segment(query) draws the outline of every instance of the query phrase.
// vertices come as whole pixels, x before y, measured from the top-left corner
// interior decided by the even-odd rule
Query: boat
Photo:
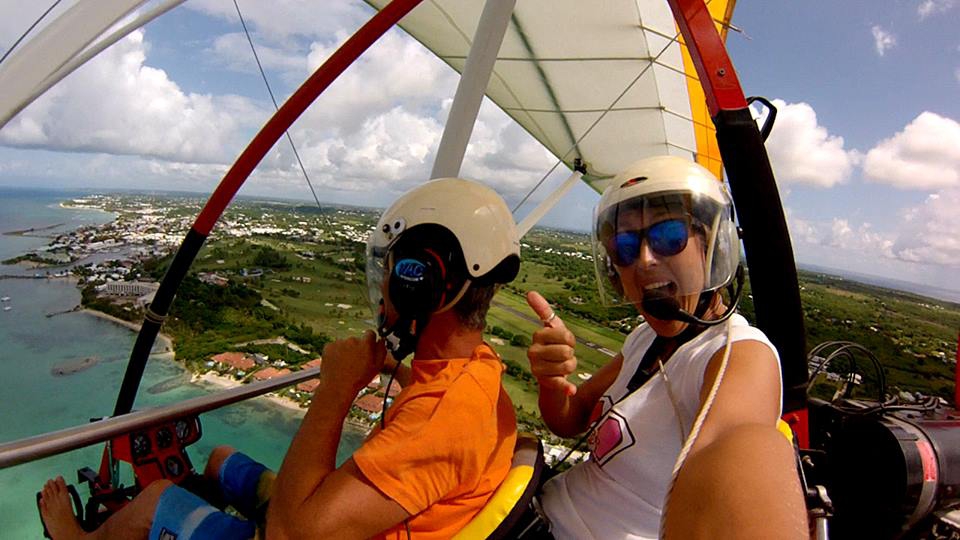
[[[0,297],[0,302],[8,302],[12,299],[8,296],[2,296],[4,297]]]
[[[838,538],[920,536],[937,530],[960,536],[956,494],[960,492],[960,393],[953,404],[930,401],[919,407],[879,400],[824,402],[807,398],[808,362],[795,261],[774,175],[763,144],[777,115],[769,101],[746,99],[723,43],[735,4],[733,0],[652,0],[608,2],[600,10],[576,0],[507,1],[409,0],[367,0],[377,13],[351,37],[280,107],[229,170],[195,220],[155,296],[132,351],[111,420],[0,446],[0,467],[7,467],[95,443],[123,438],[155,426],[177,433],[182,448],[196,441],[199,431],[195,416],[232,402],[317,376],[318,369],[306,370],[214,396],[152,411],[131,412],[147,358],[180,283],[221,214],[257,164],[298,116],[367,48],[394,25],[399,25],[462,75],[430,177],[457,176],[482,97],[486,95],[547,148],[570,173],[565,183],[517,225],[526,233],[572,185],[582,181],[600,192],[615,173],[637,158],[661,154],[686,155],[729,180],[743,235],[758,325],[778,348],[783,365],[784,419],[797,446],[797,457],[817,538],[826,538],[831,523]],[[77,3],[14,53],[0,68],[0,125],[104,47],[181,2],[168,0],[136,14],[137,0],[120,0],[111,3]],[[835,358],[864,353],[862,347],[839,341],[816,348],[822,370]],[[106,455],[103,469],[87,473],[91,486],[104,481],[119,455]],[[754,121],[749,108],[754,100],[770,111],[761,127]],[[175,470],[159,475],[182,480],[182,458]],[[113,486],[100,494],[106,497],[128,496]],[[590,80],[590,92],[584,92],[582,80]]]

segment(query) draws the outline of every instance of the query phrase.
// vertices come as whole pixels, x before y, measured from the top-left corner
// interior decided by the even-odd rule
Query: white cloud
[[[294,126],[293,135],[312,177],[317,170],[322,181],[346,190],[369,189],[373,184],[395,190],[407,187],[428,177],[458,77],[451,69],[407,35],[395,30],[388,32],[339,78]],[[368,18],[371,11],[358,5],[344,6],[339,13],[322,15],[305,2],[282,2],[278,10],[309,14],[312,24],[292,23],[273,28],[277,15],[274,10],[240,4],[249,27],[254,30],[258,53],[268,68],[284,70],[291,76],[298,61],[302,62],[300,78],[319,67],[349,36],[350,26]],[[461,174],[489,183],[508,197],[522,195],[553,164],[548,152],[495,106],[484,100],[465,158]],[[242,34],[218,37],[214,52],[246,71],[251,70],[250,51]],[[232,5],[202,1],[193,8],[231,20],[237,20]],[[287,146],[281,144],[266,165],[281,170],[293,163]],[[294,40],[298,36],[312,39],[305,63],[296,52]],[[262,54],[261,40],[274,39],[278,46]],[[324,179],[324,172],[340,167],[336,178]]]
[[[817,226],[812,222],[791,216],[785,207],[784,209],[787,216],[787,221],[790,237],[793,242],[797,242],[811,244],[820,244],[822,241],[822,236]]]
[[[375,190],[387,185],[404,189],[424,181],[428,177],[432,161],[428,160],[439,141],[442,127],[436,120],[409,113],[399,106],[386,113],[366,120],[359,131],[351,133],[342,139],[332,138],[322,141],[316,148],[316,157],[328,164],[331,169],[336,171],[344,189],[357,190]]]
[[[271,41],[283,41],[302,37],[313,38],[330,35],[345,29],[352,31],[372,16],[374,10],[357,1],[317,2],[310,0],[272,0],[268,2],[252,0],[238,0],[246,25]],[[220,0],[192,0],[184,5],[189,8],[234,23],[240,23],[233,3]]]
[[[489,100],[484,100],[473,133],[462,169],[462,175],[480,180],[498,190],[508,201],[517,202],[522,198],[554,163],[556,159],[538,142]],[[545,188],[535,196],[534,200],[541,199],[549,189]]]
[[[859,154],[854,150],[845,150],[843,138],[829,133],[826,128],[818,124],[816,113],[812,107],[805,103],[788,104],[778,99],[772,101],[779,111],[770,136],[766,142],[766,147],[779,183],[783,185],[796,184],[805,184],[828,188],[846,181],[850,176],[854,166],[859,161]]]
[[[219,96],[185,93],[163,71],[146,65],[146,46],[143,31],[136,31],[78,70],[14,118],[0,133],[0,143],[16,146],[45,148],[54,150],[143,155],[178,161],[199,162],[225,162],[236,153],[255,126],[262,121],[265,113],[247,98],[229,95]]]
[[[893,239],[888,235],[875,232],[869,222],[862,223],[853,228],[846,219],[834,218],[832,222],[828,243],[832,246],[854,251],[874,253],[887,257],[893,257],[892,247]]]
[[[884,56],[885,52],[896,45],[896,37],[878,25],[871,26],[871,30],[874,40],[875,50],[880,57]]]
[[[846,259],[856,259],[860,256],[879,259],[882,265],[882,259],[960,269],[960,220],[956,220],[956,208],[960,207],[960,188],[951,188],[929,195],[922,204],[902,210],[897,216],[891,216],[891,221],[897,220],[890,232],[879,232],[868,222],[856,224],[844,217],[836,217],[828,221],[808,221],[788,214],[788,223],[792,240],[799,251],[808,251],[805,246],[819,246],[845,253]]]
[[[22,113],[0,133],[0,143],[16,147],[19,152],[68,151],[85,165],[78,172],[98,185],[110,179],[116,186],[136,177],[138,185],[205,190],[212,187],[272,109],[258,80],[251,91],[258,99],[187,93],[163,71],[148,65],[148,45],[140,31],[106,51]],[[311,179],[323,199],[374,205],[389,203],[399,193],[428,178],[458,78],[455,72],[405,33],[392,29],[352,65],[296,122],[290,131]],[[240,4],[265,68],[284,78],[273,87],[278,99],[283,100],[290,81],[300,81],[322,63],[372,11],[358,2],[323,10],[305,2],[281,1],[269,4],[244,0]],[[490,102],[483,103],[463,165],[462,174],[489,184],[515,203],[554,162],[546,150]],[[310,196],[288,143],[280,140],[257,169],[244,189],[262,194]],[[216,56],[216,69],[256,73],[245,35],[234,30],[211,41],[207,52]],[[236,24],[236,15],[231,2],[199,0],[190,3],[189,8]],[[37,167],[23,173],[39,175]]]
[[[923,112],[900,132],[882,141],[867,153],[864,162],[864,172],[867,179],[905,189],[936,189],[948,187],[960,187],[960,122],[929,112]]]
[[[892,249],[896,257],[906,261],[936,264],[960,268],[960,220],[957,220],[957,208],[960,208],[960,188],[950,188],[931,195],[920,205],[904,212],[902,224],[899,228],[898,238]]]
[[[337,80],[328,89],[304,117],[318,129],[335,129],[348,132],[358,129],[365,119],[400,106],[418,114],[435,116],[440,109],[443,99],[454,94],[458,79],[455,73],[413,39],[397,31],[392,31],[385,35],[374,45]],[[308,71],[313,72],[337,49],[347,36],[341,33],[337,42],[311,44],[307,61]]]
[[[955,2],[954,0],[922,0],[918,6],[917,12],[921,20],[923,20],[930,16],[947,12],[954,6]]]
[[[244,73],[255,73],[259,78],[259,72],[248,41],[244,33],[229,33],[218,36],[214,39],[211,51],[220,62],[220,66]],[[302,75],[306,70],[306,65],[303,56],[283,47],[276,47],[256,41],[256,36],[252,36],[260,62],[265,70],[280,70],[286,72],[293,72]]]
[[[811,221],[789,216],[788,224],[792,240],[797,243],[831,247],[853,253],[862,253],[889,258],[894,258],[893,248],[895,241],[894,235],[876,232],[870,223],[851,224],[848,219],[836,217],[828,221]]]

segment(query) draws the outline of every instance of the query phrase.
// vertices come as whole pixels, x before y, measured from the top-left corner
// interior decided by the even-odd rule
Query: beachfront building
[[[149,293],[139,297],[137,299],[135,302],[135,306],[140,309],[145,309],[153,300],[156,294],[156,290]]]
[[[104,284],[100,290],[106,294],[114,296],[131,296],[142,297],[157,291],[159,287],[159,283],[150,282],[132,281],[128,282],[124,281],[112,281]]]
[[[317,379],[311,379],[297,384],[296,389],[299,391],[309,393],[313,393],[316,389],[320,381]]]
[[[222,366],[235,369],[241,371],[249,370],[255,366],[254,360],[247,354],[239,352],[224,352],[211,357],[212,361]]]
[[[253,378],[259,381],[271,379],[291,373],[291,370],[287,369],[278,369],[271,367],[267,367],[257,371],[253,374]]]
[[[213,285],[222,287],[226,287],[229,283],[229,279],[225,277],[219,275],[215,273],[198,272],[198,278],[201,282]]]
[[[383,406],[383,398],[370,394],[365,394],[354,402],[354,406],[367,414],[370,419],[376,419],[382,414]]]
[[[395,380],[391,381],[389,389],[386,393],[387,397],[391,398],[395,398],[397,394],[399,394],[402,389],[400,383]],[[375,395],[380,396],[384,396],[385,390],[384,385],[379,385],[375,391]]]

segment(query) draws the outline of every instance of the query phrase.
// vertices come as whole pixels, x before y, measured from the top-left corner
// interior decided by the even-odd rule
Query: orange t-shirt
[[[471,358],[440,360],[413,360],[412,365],[412,383],[402,390],[386,413],[384,430],[375,431],[353,455],[353,459],[366,478],[385,494],[403,507],[412,517],[408,520],[411,536],[420,540],[450,538],[466,525],[482,508],[510,469],[516,437],[516,419],[512,403],[501,384],[503,363],[488,345],[484,344],[474,350]],[[407,539],[405,524],[401,523],[383,533],[384,538]]]

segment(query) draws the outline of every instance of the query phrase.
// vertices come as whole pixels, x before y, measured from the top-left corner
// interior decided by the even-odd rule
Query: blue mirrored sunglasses
[[[685,249],[689,236],[689,220],[676,218],[662,221],[638,230],[620,231],[613,236],[606,250],[616,266],[628,266],[634,263],[639,255],[643,240],[647,241],[650,249],[655,253],[662,256],[670,256],[678,254]]]

